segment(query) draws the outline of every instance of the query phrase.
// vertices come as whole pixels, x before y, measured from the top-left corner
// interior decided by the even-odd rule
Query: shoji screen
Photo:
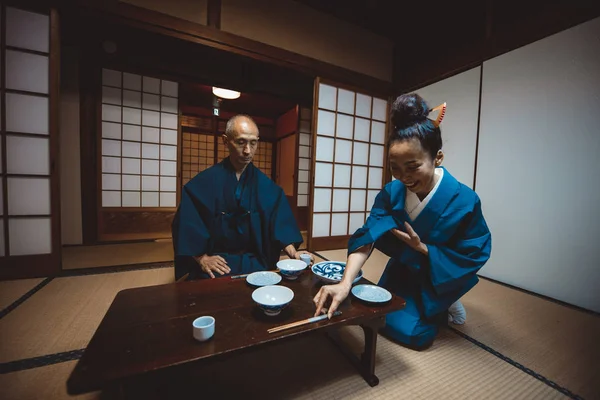
[[[312,114],[310,109],[301,107],[300,112],[299,132],[300,132],[299,140],[298,159],[298,190],[297,207],[309,207],[309,189],[311,165],[311,136]]]
[[[102,158],[102,207],[176,207],[177,177],[178,101],[178,83],[107,69],[102,70],[102,142],[101,146]]]
[[[498,57],[484,63],[480,135],[476,189],[482,199],[483,209],[491,229],[493,240],[492,258],[482,271],[482,275],[595,311],[600,313],[600,267],[600,252],[598,242],[600,235],[600,193],[598,163],[600,148],[600,119],[598,115],[600,84],[600,19],[593,20]]]
[[[447,103],[447,110],[441,126],[443,143],[443,149],[445,156],[443,164],[454,177],[473,189],[479,105],[480,81],[480,66],[415,91],[427,101],[430,107],[435,107],[445,102]]]
[[[194,133],[188,132],[182,132],[182,185],[186,184],[199,173],[209,168],[214,165],[215,158],[214,154],[215,136],[211,134]]]
[[[316,125],[314,165],[314,185],[312,189],[312,219],[310,248],[316,250],[331,248],[346,248],[348,237],[363,225],[377,194],[382,187],[385,155],[384,147],[388,109],[386,100],[321,82],[317,82],[317,103],[314,107],[316,116]]]
[[[48,274],[60,270],[60,241],[57,186],[57,170],[54,166],[56,139],[56,120],[58,111],[55,107],[58,64],[52,52],[58,51],[51,40],[50,15],[9,7],[2,7],[1,29],[2,57],[3,62],[0,70],[2,91],[1,124],[1,162],[2,184],[0,188],[0,260],[2,267],[0,275],[13,277]]]
[[[260,169],[263,173],[272,178],[273,176],[273,143],[269,142],[262,140],[264,141],[259,141],[258,146],[253,159],[253,164]]]
[[[176,210],[178,189],[179,130],[178,83],[171,81],[106,68],[101,71],[102,84],[101,99],[101,133],[98,144],[101,169],[99,179],[98,237],[103,241],[149,239],[170,237],[171,222]]]

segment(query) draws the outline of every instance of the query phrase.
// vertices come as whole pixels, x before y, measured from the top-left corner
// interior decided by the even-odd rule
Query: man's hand
[[[300,260],[301,258],[300,256],[304,254],[308,255],[310,256],[311,264],[314,263],[314,256],[310,253],[306,251],[297,251],[294,256],[293,258],[296,259]]]
[[[231,271],[227,264],[226,260],[221,257],[217,255],[213,256],[204,255],[196,259],[200,266],[202,271],[208,274],[211,278],[215,278],[214,272],[218,273],[222,275],[229,273]]]
[[[296,259],[300,260],[301,258],[299,257],[303,254],[307,254],[310,255],[311,263],[311,265],[314,261],[314,256],[310,253],[306,251],[297,251],[293,244],[290,244],[284,248],[285,253],[287,254],[290,259]]]

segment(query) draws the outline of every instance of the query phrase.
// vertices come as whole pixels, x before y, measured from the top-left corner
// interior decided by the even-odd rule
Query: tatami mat
[[[461,326],[451,325],[473,338],[530,369],[587,399],[600,399],[600,316],[576,310],[481,278],[479,283],[461,299],[467,310],[467,323]],[[377,283],[389,258],[375,249],[363,268],[364,276],[372,282]],[[341,261],[346,259],[346,250],[331,250],[318,253],[329,259]]]
[[[196,371],[195,382],[209,382],[222,398],[227,393],[248,398],[249,393],[274,394],[274,398],[334,399],[338,398],[483,399],[564,399],[561,393],[449,330],[444,330],[431,348],[423,352],[412,351],[379,337],[377,359],[377,374],[381,380],[380,386],[371,389],[333,346],[321,337],[307,338],[222,360]],[[586,399],[599,398],[598,346],[595,342],[600,335],[600,318],[482,279],[479,284],[463,298],[468,314],[467,324],[459,328],[468,335]],[[60,278],[56,278],[0,321],[0,359],[2,363],[82,348],[86,346],[118,291],[128,288],[173,282],[173,268],[156,269]],[[66,399],[65,383],[76,362],[70,361],[52,365],[0,375],[1,399]],[[0,282],[4,303],[10,303],[40,282],[36,280]],[[377,283],[387,261],[387,256],[375,251],[363,269],[366,278]],[[346,250],[319,252],[330,260],[346,260]],[[349,328],[344,336],[356,345],[362,340],[362,332]],[[99,392],[75,398],[99,399]],[[206,392],[205,384],[195,388],[193,393]],[[232,379],[239,385],[236,389],[231,384]]]
[[[173,261],[173,245],[171,240],[164,240],[163,241],[120,244],[101,245],[91,246],[73,246],[63,247],[62,252],[62,257],[63,269],[67,270],[72,269],[112,266]]]
[[[140,388],[145,392],[140,396],[146,399],[165,398],[193,399],[201,392],[203,398],[318,399],[529,399],[549,400],[566,398],[561,393],[454,334],[444,330],[435,346],[423,353],[406,349],[381,337],[379,341],[376,372],[380,380],[379,386],[371,388],[331,343],[321,336],[310,337],[276,345],[208,364],[193,371],[168,379],[169,384],[163,381],[158,388],[147,382]],[[347,328],[344,335],[345,339],[358,344],[363,335],[358,328]]]
[[[77,396],[68,396],[66,388],[66,382],[71,372],[76,365],[76,361],[71,361],[38,368],[0,375],[0,387],[2,392],[0,396],[3,400],[61,400],[65,399],[80,400],[100,400],[100,392],[95,392]]]
[[[404,348],[380,336],[378,342],[378,355],[377,374],[381,381],[380,386],[386,392],[369,395],[369,387],[354,384],[354,390],[345,388],[348,398],[368,398],[450,399],[563,399],[563,395],[543,383],[447,330],[443,330],[433,346],[426,351],[418,352]],[[319,394],[335,393],[344,390],[345,385],[341,382],[337,388],[333,387],[328,390],[320,389]],[[347,333],[357,344],[362,336],[355,327]]]
[[[373,388],[369,387],[357,372],[329,341],[319,336],[305,338],[264,348],[201,366],[194,371],[171,382],[170,386],[158,391],[153,387],[144,387],[148,392],[144,399],[153,399],[161,390],[173,398],[196,398],[217,395],[221,398],[302,399],[465,399],[505,399],[550,400],[567,398],[559,392],[454,334],[444,330],[435,345],[427,351],[417,352],[406,349],[381,337],[378,342],[378,351],[376,372],[381,383]],[[76,363],[73,361],[29,370],[0,375],[0,385],[3,389],[3,399],[67,399],[65,383]],[[363,335],[357,328],[347,328],[343,336],[347,342],[358,344]],[[69,398],[78,399],[100,399],[99,392]],[[197,382],[191,388],[188,382]],[[184,391],[188,396],[179,396]]]
[[[117,293],[121,290],[129,288],[147,286],[173,282],[174,278],[173,268],[157,269],[75,277],[59,278],[55,279],[0,321],[0,362],[12,361],[71,350],[81,349],[86,346]]]
[[[600,316],[573,309],[481,278],[479,283],[462,298],[468,314],[467,324],[458,328],[465,333],[492,348],[587,399],[600,398]]]
[[[4,281],[0,281],[0,310],[2,310],[9,306],[36,286],[44,280],[43,278],[39,279],[28,279],[18,280]]]

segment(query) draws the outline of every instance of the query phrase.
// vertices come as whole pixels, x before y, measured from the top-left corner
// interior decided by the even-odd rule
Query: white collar
[[[434,172],[434,176],[435,184],[433,188],[425,198],[421,201],[416,194],[407,189],[406,190],[405,210],[412,221],[416,220],[416,219],[427,205],[432,198],[436,192],[442,180],[444,173],[443,168],[436,168]]]

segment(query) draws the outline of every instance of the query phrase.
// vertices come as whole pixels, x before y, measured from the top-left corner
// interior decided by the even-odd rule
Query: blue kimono
[[[410,220],[405,210],[406,187],[399,181],[393,181],[386,185],[376,198],[369,217],[363,227],[357,230],[349,241],[349,254],[366,245],[374,243],[374,247],[391,257],[379,282],[380,285],[406,300],[406,308],[386,315],[386,326],[382,332],[393,339],[412,347],[423,347],[433,342],[440,324],[447,322],[447,309],[478,282],[477,272],[489,259],[491,251],[491,235],[482,213],[480,199],[474,191],[459,182],[444,169],[443,178],[428,204],[414,221]],[[404,243],[389,231],[394,228],[405,231],[404,221],[410,224],[428,249],[429,255],[425,256]]]
[[[287,199],[282,189],[251,163],[247,167],[238,181],[235,170],[227,157],[221,162],[198,174],[184,186],[179,207],[172,225],[172,230],[175,258],[175,276],[177,280],[189,272],[189,279],[208,278],[193,257],[203,255],[219,255],[226,260],[232,275],[249,273],[262,270],[274,269],[283,248],[290,244],[298,247],[303,240]]]

